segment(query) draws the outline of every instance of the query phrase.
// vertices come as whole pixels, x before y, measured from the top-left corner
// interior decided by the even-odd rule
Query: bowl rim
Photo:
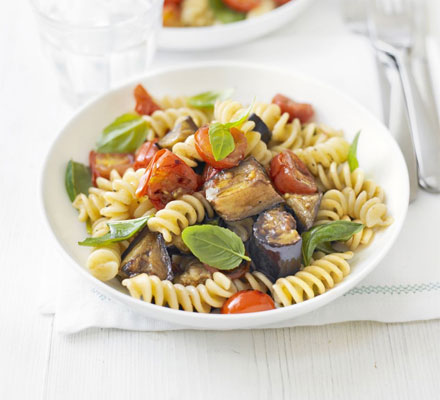
[[[320,308],[346,293],[373,271],[388,252],[396,240],[402,228],[408,210],[409,192],[409,181],[407,167],[400,149],[395,140],[389,132],[388,128],[365,107],[339,89],[290,68],[256,63],[224,60],[188,63],[182,63],[182,65],[156,68],[141,75],[136,76],[90,100],[76,110],[58,132],[45,155],[39,181],[39,195],[40,211],[47,227],[57,245],[57,249],[72,268],[113,298],[135,310],[141,307],[147,310],[151,310],[151,314],[156,314],[168,315],[164,320],[170,321],[174,315],[177,321],[186,318],[186,322],[175,322],[180,325],[195,326],[221,321],[231,321],[249,322],[249,326],[263,326],[277,321],[288,320],[291,312],[295,310],[294,315],[289,318],[296,318],[313,310]],[[402,196],[403,207],[400,219],[395,219],[392,225],[387,228],[392,230],[388,235],[387,240],[376,254],[368,259],[367,264],[356,277],[349,280],[345,279],[326,292],[300,303],[263,312],[224,315],[220,314],[189,312],[177,310],[143,301],[132,297],[127,293],[120,292],[104,282],[97,279],[71,257],[64,248],[61,241],[56,235],[51,225],[50,214],[44,199],[46,175],[52,152],[70,125],[81,119],[83,112],[106,97],[119,91],[127,88],[154,76],[175,72],[184,72],[188,70],[204,68],[220,68],[218,67],[252,69],[264,72],[288,74],[313,86],[332,91],[338,97],[349,103],[365,116],[379,124],[388,134],[381,137],[397,152],[402,176]]]

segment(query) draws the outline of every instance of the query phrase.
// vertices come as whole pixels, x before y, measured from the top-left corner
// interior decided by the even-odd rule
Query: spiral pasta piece
[[[96,193],[92,193],[88,195],[81,193],[77,195],[72,204],[79,212],[78,219],[82,222],[86,222],[89,218],[92,222],[100,219],[100,211],[105,205],[105,200],[101,194]]]
[[[271,160],[273,155],[271,151],[267,149],[267,145],[261,140],[261,134],[255,131],[250,131],[245,134],[247,141],[247,148],[245,153],[245,157],[251,155],[259,162],[263,165],[267,165]]]
[[[232,100],[225,100],[223,101],[216,101],[214,108],[214,119],[219,122],[223,124],[239,120],[243,116],[247,110],[240,102]],[[256,124],[252,121],[245,121],[242,125],[238,127],[242,132],[246,133],[252,131]]]
[[[303,149],[297,149],[293,151],[306,165],[312,174],[316,176],[318,173],[318,165],[320,164],[324,167],[328,168],[332,162],[341,163],[347,160],[350,145],[345,139],[338,137],[334,137],[323,143],[320,143],[314,146],[307,147]]]
[[[357,219],[368,228],[377,227],[384,227],[389,225],[393,222],[393,218],[387,215],[387,206],[377,197],[368,198],[367,192],[363,191],[356,196],[355,190],[350,187],[345,187],[342,191],[335,189],[330,190],[325,193],[321,201],[320,208],[317,215],[317,220],[315,224],[320,224],[340,220],[346,215],[353,219]]]
[[[145,169],[142,168],[135,171],[133,168],[128,168],[122,177],[115,174],[111,177],[111,186],[112,190],[107,191],[103,194],[106,204],[100,211],[101,215],[113,220],[123,220],[131,218],[140,201],[145,201],[145,198],[140,200],[136,197],[135,193],[142,175],[145,173]],[[107,182],[102,181],[98,177],[98,185],[104,184],[108,186]]]
[[[272,131],[279,120],[281,116],[281,110],[279,106],[275,104],[271,103],[256,102],[252,108],[252,112],[258,115],[268,127]]]
[[[195,139],[194,134],[188,137],[185,141],[180,143],[176,143],[172,148],[172,152],[185,162],[188,166],[193,167],[197,167],[197,161],[202,161],[202,159],[197,151],[195,147]]]
[[[170,108],[163,110],[157,110],[151,115],[146,115],[142,117],[150,124],[154,135],[149,135],[148,139],[151,140],[155,137],[162,137],[175,126],[179,119],[189,116],[192,118],[197,126],[201,126],[208,123],[209,121],[206,115],[201,111],[197,109],[185,107],[179,108]]]
[[[117,243],[110,245],[93,249],[88,257],[87,262],[87,267],[93,276],[102,281],[107,281],[114,278],[118,273],[121,261],[121,251],[119,246]]]
[[[347,247],[352,251],[356,250],[359,246],[363,245],[365,246],[369,245],[372,241],[375,233],[373,229],[371,228],[364,227],[361,231],[355,234],[348,240],[344,242]],[[344,216],[340,220],[351,221],[351,218],[348,216]],[[361,223],[361,220],[354,220],[352,222]]]
[[[171,234],[180,235],[182,230],[191,225],[202,222],[206,214],[210,219],[214,215],[214,211],[208,202],[201,193],[195,193],[192,195],[184,195],[179,198],[168,203],[165,208],[157,212],[154,217],[150,218],[147,223],[149,228],[153,232],[158,232],[162,234],[166,242],[171,242],[173,238]]]
[[[327,190],[334,189],[342,190],[346,187],[352,188],[357,196],[362,190],[365,190],[368,198],[377,197],[383,202],[385,198],[384,190],[372,180],[365,180],[365,174],[360,168],[356,168],[352,173],[348,163],[348,161],[338,165],[336,162],[332,162],[328,169],[324,169],[322,165],[318,165],[318,169],[317,175],[319,182],[323,189]]]
[[[211,307],[220,308],[226,299],[233,295],[236,291],[230,279],[221,273],[215,272],[212,279],[208,279],[204,284],[200,284],[196,287],[192,286],[184,286],[180,284],[174,284],[167,280],[161,280],[156,276],[152,275],[142,274],[136,276],[122,281],[122,285],[127,288],[131,296],[137,299],[141,299],[146,302],[178,310],[180,307],[185,311],[192,312],[194,310],[201,313],[210,313]]]
[[[289,124],[286,123],[289,117],[288,113],[284,113],[274,127],[272,137],[273,139],[270,145],[270,149],[275,152],[278,153],[286,149],[293,150],[315,146],[321,143],[323,143],[334,137],[340,137],[343,135],[342,131],[331,130],[331,129],[323,125],[318,125],[314,123],[303,124],[302,126],[299,119],[295,119]]]
[[[186,96],[175,96],[177,97],[169,96],[165,96],[158,100],[156,98],[156,103],[163,109],[167,109],[172,108],[176,109],[186,107],[188,107],[188,97]]]
[[[264,274],[259,271],[254,271],[252,272],[247,272],[244,277],[238,279],[234,279],[233,283],[237,291],[252,289],[253,290],[257,290],[265,293],[269,290],[274,297],[275,293],[273,290],[273,284]]]
[[[305,301],[323,293],[332,288],[350,273],[350,267],[347,260],[352,258],[353,253],[349,251],[344,253],[333,253],[313,261],[310,265],[305,267],[294,275],[278,279],[273,286],[276,301],[283,306],[287,306]]]

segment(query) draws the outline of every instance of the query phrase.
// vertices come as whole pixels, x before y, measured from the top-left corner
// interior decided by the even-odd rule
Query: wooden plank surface
[[[55,102],[57,89],[44,84],[52,79],[51,72],[45,69],[28,4],[25,0],[0,3],[0,107],[2,118],[0,157],[0,220],[1,266],[3,273],[0,282],[0,399],[200,399],[400,399],[438,399],[440,391],[440,321],[418,322],[405,324],[349,323],[321,327],[229,332],[210,332],[188,331],[152,333],[96,329],[70,336],[61,336],[53,331],[53,318],[39,316],[37,308],[42,272],[51,255],[50,245],[30,246],[41,234],[43,228],[40,223],[37,197],[39,173],[44,154],[59,122],[63,120],[63,106]],[[9,254],[8,249],[15,249],[16,254]]]

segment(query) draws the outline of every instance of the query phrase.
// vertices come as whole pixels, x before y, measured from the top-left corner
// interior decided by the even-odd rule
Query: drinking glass
[[[161,25],[163,0],[31,0],[38,23],[44,52],[52,59],[58,76],[61,91],[70,103],[77,105],[119,83],[146,70],[154,55],[156,44],[156,36]]]

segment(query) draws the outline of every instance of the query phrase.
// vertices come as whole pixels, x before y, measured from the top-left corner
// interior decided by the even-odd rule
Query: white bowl
[[[210,329],[229,329],[262,326],[293,318],[323,306],[348,291],[370,273],[385,255],[396,239],[402,226],[407,210],[409,189],[407,169],[399,148],[383,124],[361,106],[337,90],[326,85],[288,70],[242,63],[216,62],[168,69],[150,73],[144,77],[104,94],[78,111],[61,131],[48,153],[42,176],[42,197],[44,213],[56,241],[68,264],[101,289],[134,310],[146,316],[190,327]],[[133,89],[140,81],[154,96],[193,94],[208,90],[217,90],[232,87],[236,89],[235,98],[247,102],[253,99],[269,101],[275,93],[281,92],[301,101],[312,103],[316,111],[316,119],[336,128],[343,128],[349,141],[358,130],[362,130],[358,151],[360,165],[369,177],[373,178],[385,189],[387,206],[395,221],[391,226],[377,234],[370,246],[356,253],[351,261],[352,271],[342,282],[324,294],[307,301],[288,307],[260,313],[229,315],[201,314],[169,309],[131,298],[118,282],[102,283],[95,278],[84,268],[89,250],[76,244],[86,236],[85,226],[77,220],[77,212],[72,206],[64,189],[64,176],[66,164],[70,158],[87,164],[89,150],[93,148],[101,130],[117,116],[134,108]]]
[[[236,45],[259,37],[280,28],[301,14],[313,0],[292,0],[292,1],[267,13],[260,16],[229,24],[221,24],[204,27],[192,27],[170,28],[165,27],[161,30],[158,41],[159,48],[170,50],[201,50],[217,48]]]

